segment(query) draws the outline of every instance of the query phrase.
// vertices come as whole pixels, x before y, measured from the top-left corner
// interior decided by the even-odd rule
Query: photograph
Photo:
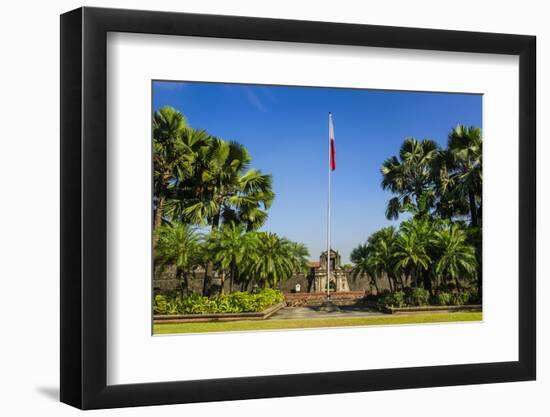
[[[200,333],[482,321],[482,94],[321,87],[152,80],[152,161],[153,335]]]
[[[550,149],[550,118],[541,113],[541,101],[549,110],[550,26],[542,2],[464,1],[450,10],[436,0],[375,2],[209,0],[189,1],[104,0],[5,2],[2,23],[3,132],[2,169],[2,315],[3,319],[1,416],[81,417],[86,409],[91,417],[182,417],[332,417],[343,413],[406,417],[549,416],[550,360],[544,360],[550,341],[550,304],[544,298],[550,287],[550,216],[550,163],[543,162]]]

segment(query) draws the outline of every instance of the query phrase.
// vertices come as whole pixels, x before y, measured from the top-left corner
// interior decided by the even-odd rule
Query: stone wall
[[[180,284],[175,275],[175,267],[168,267],[162,272],[157,270],[153,282],[153,288],[155,292],[168,292],[176,290],[180,288]],[[313,283],[310,275],[297,274],[280,284],[279,289],[286,293],[291,293],[295,291],[296,284],[300,284],[301,292],[306,292],[313,291]],[[370,283],[370,279],[367,275],[363,275],[353,278],[350,271],[346,271],[347,280],[349,287],[349,291],[365,291],[369,293],[375,292],[374,286]],[[195,271],[195,277],[190,279],[190,286],[192,291],[196,293],[202,293],[204,277],[204,271]],[[383,278],[378,281],[379,290],[389,289],[387,279]],[[229,292],[229,279],[226,279],[224,285],[224,292]],[[239,285],[234,285],[233,291],[239,291]]]
[[[153,280],[153,289],[155,293],[167,293],[179,290],[181,289],[181,282],[176,278],[175,267],[171,266],[162,271],[158,270],[155,272],[155,276]],[[195,293],[202,294],[203,290],[205,272],[202,270],[198,270],[192,275],[191,275],[189,280],[190,290]],[[224,292],[230,292],[230,280],[226,279],[224,283]],[[233,292],[241,290],[238,284],[233,285]]]
[[[289,293],[285,294],[286,302],[287,306],[291,307],[310,306],[318,306],[324,303],[326,299],[326,293],[312,292],[310,293]],[[337,305],[356,305],[364,302],[365,295],[366,295],[364,291],[350,291],[346,292],[337,292],[331,294],[331,301]]]
[[[350,276],[348,280],[351,291],[366,290],[370,293],[376,292],[376,287],[372,284],[369,276],[365,274],[361,275],[354,279],[350,272]],[[377,284],[378,282],[378,289],[381,291],[388,290],[390,289],[388,281],[385,276],[378,279]]]
[[[304,274],[297,274],[280,284],[280,290],[286,293],[295,292],[296,284],[300,284],[300,292],[308,292],[312,289],[313,283],[310,277]]]

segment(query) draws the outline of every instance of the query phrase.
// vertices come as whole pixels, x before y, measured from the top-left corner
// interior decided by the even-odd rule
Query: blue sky
[[[169,104],[185,114],[191,126],[204,129],[216,136],[242,143],[248,148],[253,158],[252,166],[273,175],[276,197],[264,229],[307,244],[312,260],[318,260],[320,252],[326,248],[327,162],[328,111],[333,113],[335,132],[337,169],[332,174],[332,248],[340,251],[344,262],[348,262],[350,251],[377,229],[396,222],[387,221],[384,214],[387,202],[392,195],[381,188],[380,166],[385,159],[397,153],[402,142],[406,137],[430,138],[445,147],[448,132],[458,123],[481,126],[482,118],[482,96],[478,95],[327,88],[172,82],[154,81],[153,86],[153,110]]]

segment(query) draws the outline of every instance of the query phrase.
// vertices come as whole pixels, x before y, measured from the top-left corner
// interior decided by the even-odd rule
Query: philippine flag
[[[336,168],[336,150],[335,146],[334,129],[332,117],[332,113],[329,113],[329,150],[330,154],[329,158],[330,168],[333,172]]]

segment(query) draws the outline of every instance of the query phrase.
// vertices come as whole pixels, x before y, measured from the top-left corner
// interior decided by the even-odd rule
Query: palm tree
[[[153,175],[155,203],[154,228],[156,230],[161,224],[164,212],[164,208],[168,193],[170,188],[181,179],[184,170],[188,172],[190,155],[187,153],[187,149],[180,140],[182,133],[187,127],[187,122],[182,113],[169,106],[166,106],[155,112],[153,118],[153,155],[154,175]]]
[[[158,233],[158,238],[155,249],[155,264],[159,266],[161,273],[168,265],[174,265],[176,269],[176,276],[184,285],[185,291],[189,291],[189,273],[196,264],[197,256],[199,249],[199,236],[193,227],[182,223],[169,223],[159,226]]]
[[[275,288],[279,282],[283,281],[292,276],[295,271],[296,262],[292,257],[292,245],[287,239],[279,237],[277,234],[269,232],[256,232],[257,243],[254,258],[250,263],[248,273],[265,285]]]
[[[468,278],[473,276],[476,270],[477,264],[474,247],[467,243],[467,234],[458,224],[454,224],[449,227],[434,232],[433,243],[439,251],[439,255],[435,265],[435,273],[440,276],[445,280],[450,279],[454,280],[456,286],[459,291],[461,291],[460,278]]]
[[[368,241],[372,249],[369,259],[369,261],[374,270],[378,271],[378,275],[386,274],[388,281],[391,292],[397,287],[397,280],[394,273],[394,265],[395,261],[394,257],[395,243],[397,236],[396,229],[392,226],[386,227],[374,233],[369,237]],[[401,285],[403,288],[403,283],[401,279]]]
[[[274,198],[271,175],[262,174],[259,170],[249,169],[251,157],[245,147],[239,143],[226,141],[216,138],[212,138],[208,149],[202,149],[201,157],[197,159],[195,174],[190,182],[180,187],[180,202],[179,211],[184,219],[195,224],[209,224],[213,232],[223,224],[234,223],[242,223],[246,225],[247,230],[255,230],[262,226],[267,219],[267,210],[271,205]],[[212,285],[213,262],[209,262],[206,269],[205,294],[214,297],[220,289]]]
[[[452,221],[468,214],[468,206],[461,197],[457,195],[454,186],[454,179],[451,175],[453,171],[454,158],[451,152],[447,149],[441,149],[432,163],[432,175],[434,179],[434,192],[437,197],[436,202],[436,208],[435,212],[442,218]]]
[[[479,212],[481,208],[482,176],[482,142],[481,129],[473,126],[467,127],[458,124],[450,133],[448,139],[448,146],[449,152],[452,158],[451,171],[451,180],[457,194],[463,196],[468,203],[470,211],[471,225],[475,227],[480,226],[479,217]]]
[[[414,250],[418,255],[425,254],[426,256],[427,262],[431,262],[436,256],[432,242],[435,231],[439,229],[443,221],[439,219],[434,219],[426,215],[425,217],[415,218],[401,223],[400,228],[400,236],[405,236],[412,237],[412,241],[415,246]],[[417,275],[416,278],[422,278],[424,288],[433,294],[432,283],[430,274],[431,270],[429,266],[425,267],[423,266],[415,271]]]
[[[375,288],[377,293],[380,293],[379,288],[377,280],[378,276],[376,267],[371,260],[372,248],[367,241],[367,243],[359,245],[351,251],[350,255],[350,259],[354,265],[352,272],[352,276],[355,280],[359,275],[367,275],[370,279]]]
[[[188,221],[185,217],[184,211],[191,200],[203,194],[205,190],[201,182],[202,167],[212,145],[213,139],[206,131],[188,127],[180,131],[178,144],[184,149],[186,158],[177,168],[179,175],[172,180],[169,185],[169,193],[166,200],[164,213],[172,219]]]
[[[450,191],[455,199],[462,202],[462,205],[469,208],[470,219],[470,223],[473,229],[481,229],[482,197],[482,132],[480,128],[472,126],[468,127],[461,125],[457,125],[449,134],[448,139],[449,167],[449,175]],[[475,248],[477,263],[477,276],[478,296],[482,297],[482,244],[480,231],[478,231],[475,241]]]
[[[289,247],[294,268],[294,272],[299,273],[306,273],[309,268],[309,258],[310,254],[308,249],[305,244],[291,241],[289,241]]]
[[[425,240],[425,234],[421,232],[420,225],[414,224],[417,223],[414,220],[402,223],[400,232],[395,242],[394,257],[395,261],[394,270],[397,274],[404,273],[410,275],[412,281],[417,288],[419,285],[419,280],[420,276],[425,277],[429,269],[431,260],[428,254]],[[431,290],[431,284],[424,280],[426,289]]]
[[[206,270],[208,264],[212,258],[212,254],[209,248],[209,241],[207,235],[202,234],[199,239],[199,241],[195,249],[193,258],[192,275],[195,279],[197,271],[202,272],[203,276],[203,283],[202,294],[205,294],[206,282],[204,278],[204,273]]]
[[[236,142],[230,142],[214,138],[209,148],[202,157],[197,169],[197,174],[191,187],[195,194],[188,195],[183,212],[186,219],[195,224],[208,224],[214,229],[218,228],[222,223],[236,222],[245,224],[248,230],[256,230],[264,224],[267,218],[266,210],[270,207],[274,198],[271,175],[262,174],[259,170],[249,169],[251,159],[250,155],[244,146]]]
[[[220,270],[228,272],[230,277],[230,293],[233,288],[233,284],[242,270],[242,264],[246,263],[246,258],[253,253],[255,241],[253,234],[247,233],[244,226],[231,223],[213,231],[209,239],[209,249],[213,255],[215,261],[219,266]]]
[[[381,168],[382,178],[382,188],[398,195],[389,200],[386,211],[386,217],[389,219],[398,219],[399,213],[411,205],[417,205],[419,197],[428,190],[433,188],[433,181],[431,164],[438,154],[439,148],[437,144],[432,140],[428,139],[418,140],[414,138],[407,138],[402,145],[398,156],[393,156],[384,161]],[[430,206],[434,203],[430,200]]]

